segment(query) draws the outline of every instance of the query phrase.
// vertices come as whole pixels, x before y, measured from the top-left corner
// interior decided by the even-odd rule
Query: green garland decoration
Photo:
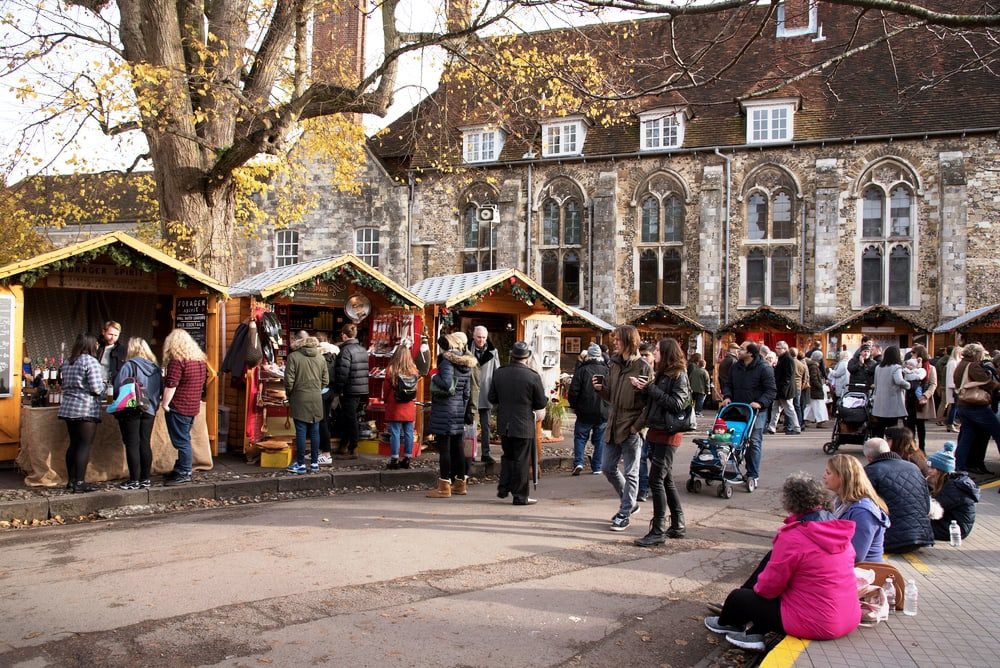
[[[168,269],[174,272],[178,286],[185,288],[188,284],[188,277],[124,246],[111,245],[82,252],[71,257],[51,262],[43,266],[28,270],[6,278],[2,281],[5,286],[13,282],[17,282],[28,288],[32,287],[37,281],[51,274],[71,269],[80,264],[90,263],[102,256],[106,256],[117,266],[137,269],[145,273],[152,273],[161,269]]]
[[[453,325],[455,313],[478,303],[484,299],[499,292],[505,285],[509,285],[511,292],[515,299],[532,305],[536,300],[541,299],[553,309],[557,315],[562,315],[561,310],[532,288],[523,286],[516,282],[510,283],[508,278],[508,283],[497,283],[449,307],[443,307],[438,315],[443,325],[448,326]]]
[[[340,279],[348,279],[355,285],[376,293],[384,297],[394,305],[402,307],[408,307],[413,306],[381,281],[348,265],[344,265],[300,282],[280,292],[281,297],[292,299],[296,290],[306,283],[319,282],[334,282]]]

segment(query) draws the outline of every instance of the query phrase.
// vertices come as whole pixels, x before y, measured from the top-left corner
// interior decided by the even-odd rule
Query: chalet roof
[[[842,331],[854,325],[868,322],[886,320],[896,320],[912,328],[915,332],[930,333],[929,329],[900,312],[883,305],[873,305],[856,314],[842,320],[826,328],[824,332],[835,332]]]
[[[428,304],[436,304],[450,308],[500,284],[514,279],[514,283],[522,283],[533,291],[551,307],[567,314],[573,314],[575,310],[518,269],[497,269],[495,270],[447,275],[427,278],[411,286],[411,290]]]
[[[1000,315],[1000,303],[997,303],[979,308],[944,323],[934,329],[934,333],[946,333],[973,326],[996,315]]]
[[[632,83],[652,86],[679,72],[678,59],[699,64],[690,77],[706,79],[698,86],[635,99],[632,114],[666,106],[684,106],[690,114],[682,149],[745,145],[746,114],[738,100],[773,87],[762,99],[795,98],[801,104],[794,117],[794,140],[834,143],[884,136],[918,136],[928,133],[983,131],[1000,128],[1000,96],[995,95],[996,79],[990,67],[964,67],[975,51],[989,52],[974,33],[912,29],[894,37],[891,46],[883,42],[791,84],[784,83],[791,75],[825,63],[852,46],[863,44],[912,19],[887,13],[867,12],[821,2],[818,9],[824,37],[777,38],[775,17],[765,18],[770,7],[765,3],[714,14],[683,16],[552,30],[509,38],[512,49],[547,54],[586,50],[607,62],[607,71],[628,72]],[[505,82],[496,82],[497,92],[483,91],[447,75],[435,92],[397,120],[372,141],[373,150],[396,164],[425,169],[461,161],[461,126],[492,122],[509,133],[499,161],[518,161],[530,150],[540,155],[540,112],[536,103],[508,104],[502,94]],[[595,118],[588,128],[582,157],[633,154],[639,151],[639,123],[635,116],[608,126]],[[942,0],[939,4],[977,13],[983,10],[971,0]],[[525,89],[516,98],[523,101],[539,97]],[[719,76],[710,76],[732,60],[736,61]],[[619,63],[624,56],[630,59],[627,69]],[[714,39],[721,29],[727,38]],[[761,39],[750,39],[760,29]]]
[[[156,220],[158,216],[158,206],[153,189],[153,176],[151,171],[124,174],[120,172],[105,172],[62,175],[48,175],[28,177],[12,186],[22,208],[44,221],[51,217],[75,224],[84,223],[131,223]]]
[[[662,321],[681,328],[699,331],[712,332],[709,328],[697,321],[688,317],[682,313],[665,305],[660,304],[647,310],[630,320],[630,324],[637,326],[648,324],[655,321]]]
[[[577,319],[594,328],[606,332],[610,332],[614,330],[615,326],[586,310],[578,308],[571,307],[571,313],[569,317]]]
[[[375,281],[408,305],[423,308],[424,302],[412,292],[372,267],[351,253],[342,255],[327,257],[270,269],[243,279],[231,287],[229,293],[233,297],[242,297],[253,296],[265,299],[329,272],[346,267]]]
[[[791,319],[770,307],[766,305],[762,305],[749,313],[721,326],[718,330],[719,333],[753,329],[764,324],[800,333],[813,333],[810,328]]]
[[[112,232],[48,252],[29,259],[10,264],[0,269],[0,281],[7,283],[18,281],[18,277],[28,272],[34,272],[55,263],[60,263],[91,251],[104,249],[116,245],[122,245],[198,283],[209,290],[225,297],[228,290],[209,276],[158,250],[122,232]]]

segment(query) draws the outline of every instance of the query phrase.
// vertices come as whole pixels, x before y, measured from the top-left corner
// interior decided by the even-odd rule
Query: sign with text
[[[156,276],[138,269],[114,265],[92,264],[85,266],[80,266],[50,275],[48,282],[49,287],[90,290],[152,293],[156,291]]]
[[[204,351],[206,347],[207,313],[208,303],[208,297],[192,297],[188,298],[177,298],[175,302],[175,326],[186,330]]]
[[[10,296],[0,296],[0,397],[11,397],[13,392],[13,378],[12,374],[15,362],[13,358],[14,350],[13,340],[14,332],[14,299]]]

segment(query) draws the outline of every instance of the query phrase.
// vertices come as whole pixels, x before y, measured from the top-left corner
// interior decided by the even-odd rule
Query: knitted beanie
[[[929,456],[928,461],[929,466],[945,473],[951,473],[955,471],[955,458],[954,453],[955,447],[955,443],[949,441],[944,443],[943,449]]]
[[[729,430],[728,424],[721,418],[717,418],[714,424],[713,432],[715,430],[721,429],[725,431]]]

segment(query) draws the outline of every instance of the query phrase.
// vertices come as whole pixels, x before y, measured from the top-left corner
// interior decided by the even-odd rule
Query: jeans
[[[610,442],[606,443],[602,464],[602,471],[620,498],[620,505],[619,514],[628,516],[635,505],[638,491],[638,480],[640,449],[640,438],[638,434],[630,434],[621,445]],[[618,469],[619,460],[623,462],[623,472]]]
[[[130,481],[149,480],[152,460],[151,437],[155,416],[142,412],[126,415],[117,419],[125,450]]]
[[[190,433],[195,417],[183,415],[172,410],[166,412],[166,425],[172,445],[177,451],[177,457],[173,471],[180,475],[191,475],[193,460]]]
[[[649,445],[647,440],[640,435],[641,442],[639,472],[638,475],[638,494],[648,494],[650,490],[649,469]]]
[[[484,459],[490,456],[490,420],[491,408],[479,408],[478,411],[480,426],[480,442],[481,458]]]
[[[320,441],[320,421],[314,422],[307,422],[296,419],[294,420],[296,439],[296,464],[304,465],[306,438],[308,432],[311,448],[311,463],[316,464],[318,463]]]
[[[697,416],[700,416],[702,413],[707,395],[704,393],[692,393],[692,397],[695,405],[695,412]]]
[[[760,477],[760,469],[762,461],[762,452],[764,432],[766,423],[766,413],[762,409],[749,436],[748,449],[746,456],[747,477],[756,479]]]
[[[804,410],[810,399],[808,387],[807,389],[797,393],[793,400],[795,410],[797,419],[800,426],[804,424]]]
[[[604,447],[604,437],[606,422],[594,423],[587,423],[578,417],[574,429],[574,467],[584,466],[586,445],[588,437],[593,445],[593,453],[591,459],[591,467],[594,472],[601,470],[601,464]]]
[[[404,457],[409,458],[413,455],[414,435],[414,423],[410,421],[389,421],[388,428],[390,440],[390,457],[396,460],[399,457],[401,436],[404,446]]]
[[[677,448],[669,445],[655,444],[651,446],[652,452],[650,472],[650,487],[653,503],[653,519],[665,519],[668,508],[672,519],[683,517],[683,512],[672,474],[672,465],[674,454]]]
[[[780,413],[784,410],[785,418],[784,428],[785,432],[793,432],[801,430],[801,424],[797,419],[797,414],[793,399],[779,399],[774,400],[771,409],[771,417],[768,428],[775,432]]]
[[[992,410],[990,406],[974,406],[958,405],[957,415],[961,423],[955,454],[956,458],[956,470],[966,470],[967,466],[982,467],[989,436],[996,440],[1000,449],[1000,420]],[[977,442],[981,443],[985,440],[985,446],[976,447]]]

